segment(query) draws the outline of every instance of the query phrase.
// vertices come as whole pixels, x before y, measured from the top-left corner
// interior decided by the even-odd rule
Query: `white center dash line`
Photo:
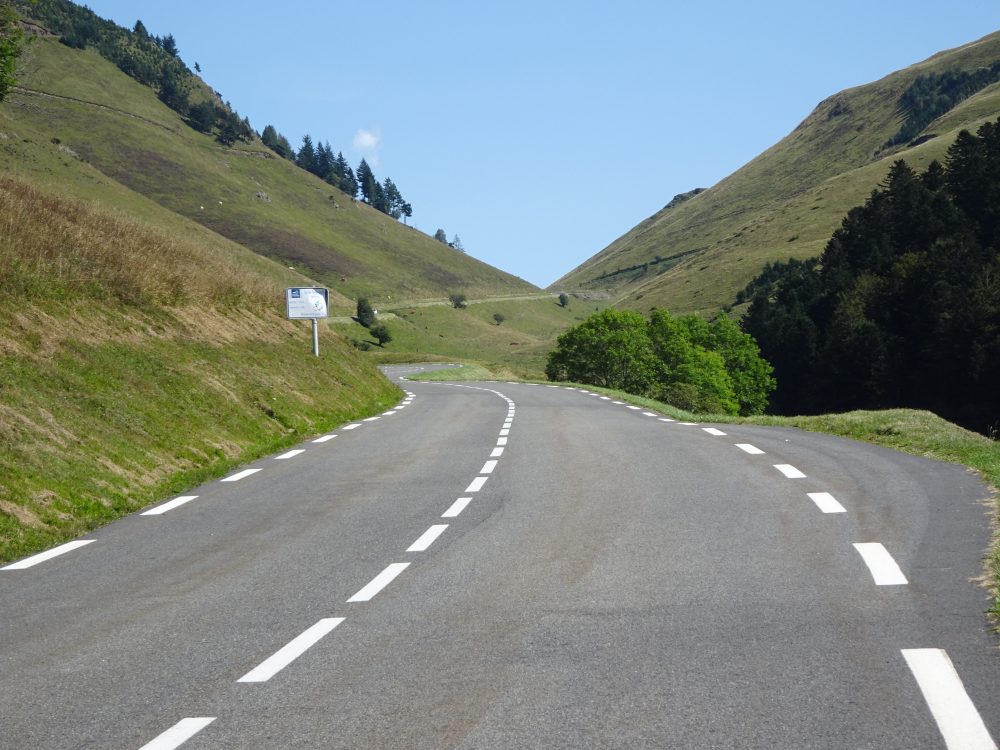
[[[372,422],[377,420],[381,417],[377,416],[372,416],[361,421],[366,422]]]
[[[337,437],[336,433],[335,434],[327,435],[318,438],[312,441],[312,442],[317,444],[324,443]]]
[[[944,650],[931,648],[902,649],[901,652],[916,680],[949,750],[997,750],[997,746],[991,737],[980,715],[969,697],[953,664]]]
[[[346,431],[355,429],[361,426],[363,426],[359,423],[352,423],[354,424],[345,425],[342,429]]]
[[[897,563],[881,543],[854,543],[853,545],[869,568],[876,585],[904,585],[908,583]]]
[[[499,435],[501,436],[505,436],[509,435],[510,430],[509,428],[505,428],[500,430]]]
[[[497,465],[497,460],[487,460],[484,464],[479,474],[491,474],[495,469]]]
[[[795,467],[788,464],[779,464],[773,466],[786,477],[791,479],[804,478],[807,476]]]
[[[747,444],[735,444],[736,447],[751,455],[763,455],[765,452],[751,444]]]
[[[807,493],[809,497],[823,513],[846,513],[845,509],[830,493],[822,492],[817,493]]]
[[[146,516],[161,515],[197,498],[199,496],[180,496],[142,513],[139,515]]]
[[[409,566],[409,562],[403,563],[392,563],[357,593],[347,600],[348,603],[369,601],[376,595]]]
[[[322,619],[295,638],[266,660],[238,680],[240,683],[263,682],[267,681],[302,654],[346,619],[344,617]]]
[[[305,452],[305,449],[296,449],[287,452],[281,455],[276,457],[275,460],[286,460],[292,458]]]
[[[468,493],[476,492],[480,491],[488,479],[490,477],[484,476],[480,476],[475,478],[465,490]]]
[[[220,480],[222,482],[235,482],[261,471],[261,469],[247,469]]]
[[[172,727],[141,747],[140,750],[174,750],[214,721],[217,717],[192,717],[183,719]]]
[[[26,569],[91,543],[96,540],[80,540],[72,541],[6,566],[0,569],[1,570],[17,570]]]
[[[508,439],[507,437],[499,437],[497,441],[497,445],[499,446],[503,446],[507,445]]]
[[[447,524],[431,525],[416,541],[407,548],[406,552],[419,552],[426,551],[435,540],[448,528]]]
[[[491,453],[491,458],[496,458],[501,457],[504,451],[504,447],[495,447]]]
[[[716,436],[725,436],[726,433],[716,428],[709,427],[705,428],[702,428],[705,432],[711,435]]]
[[[450,518],[457,517],[468,505],[472,499],[471,497],[460,497],[441,516],[445,518]]]

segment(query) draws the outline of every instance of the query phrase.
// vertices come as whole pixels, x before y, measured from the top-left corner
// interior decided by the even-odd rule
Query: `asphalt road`
[[[60,555],[0,572],[0,748],[687,748],[991,748],[1000,734],[1000,643],[986,623],[987,593],[977,585],[990,535],[986,488],[961,467],[928,461],[854,442],[787,429],[683,424],[585,392],[528,384],[405,382],[403,407],[299,446],[300,453],[269,457],[173,501],[107,526]],[[392,367],[393,378],[415,368]]]

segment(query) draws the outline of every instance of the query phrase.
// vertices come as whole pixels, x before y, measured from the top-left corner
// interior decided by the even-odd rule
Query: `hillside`
[[[257,140],[224,146],[211,136],[198,132],[159,100],[152,89],[127,76],[92,49],[72,49],[50,36],[38,36],[27,48],[18,67],[19,84],[0,108],[0,169],[41,187],[115,207],[173,230],[181,226],[183,218],[248,249],[293,268],[338,292],[338,308],[350,309],[349,298],[366,295],[375,299],[441,297],[458,290],[469,295],[513,295],[539,291],[532,285],[451,248],[353,199],[272,152]]]
[[[393,403],[399,393],[362,354],[334,334],[322,331],[321,358],[312,357],[309,324],[288,322],[273,301],[296,274],[241,248],[189,240],[136,220],[38,190],[6,175],[0,179],[0,561],[9,560],[65,540],[252,459]]]
[[[867,85],[847,90],[826,99],[786,138],[710,189],[683,195],[552,285],[551,289],[608,290],[620,306],[643,310],[658,306],[681,312],[715,310],[734,303],[736,293],[771,261],[818,256],[849,208],[860,204],[884,177],[893,162],[901,158],[920,170],[934,159],[942,159],[960,129],[973,129],[1000,113],[1000,83],[994,82],[926,124],[920,119],[927,111],[914,84],[920,78],[942,87],[953,85],[955,74],[982,75],[983,80],[997,80],[989,67],[1000,61],[1000,32],[936,56]],[[902,133],[909,138],[903,144],[890,143]]]

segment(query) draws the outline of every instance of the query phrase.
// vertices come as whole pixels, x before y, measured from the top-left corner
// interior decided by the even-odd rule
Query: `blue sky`
[[[328,142],[355,166],[366,155],[379,179],[391,177],[414,208],[412,224],[429,233],[443,227],[449,238],[459,235],[468,253],[540,286],[547,286],[666,204],[675,194],[715,183],[788,134],[822,99],[1000,29],[1000,4],[993,0],[964,0],[954,12],[939,2],[883,0],[828,3],[778,2],[521,1],[485,2],[245,2],[87,0],[94,12],[130,28],[140,18],[153,35],[174,34],[184,62],[201,64],[202,76],[260,131],[271,123],[298,148],[304,133]]]

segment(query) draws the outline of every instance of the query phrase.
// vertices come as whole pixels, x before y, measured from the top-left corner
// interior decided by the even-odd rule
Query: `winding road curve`
[[[989,539],[987,490],[965,469],[835,438],[787,429],[683,423],[585,391],[529,384],[401,382],[408,397],[390,412],[352,424],[90,534],[75,543],[0,570],[0,748],[667,748],[993,748],[1000,733],[1000,652],[983,614],[989,598],[975,583]],[[395,380],[417,368],[386,367]]]

